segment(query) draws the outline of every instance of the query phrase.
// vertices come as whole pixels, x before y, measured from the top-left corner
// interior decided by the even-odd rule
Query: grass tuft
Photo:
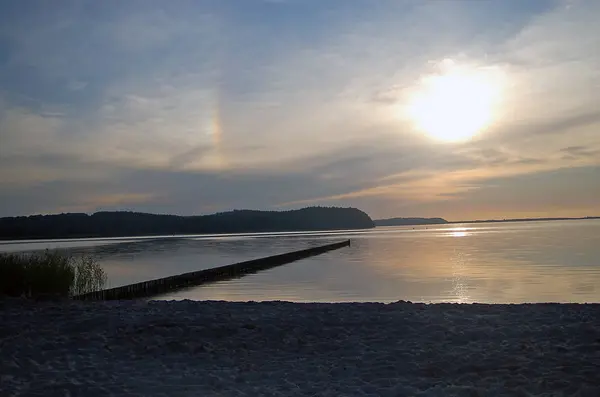
[[[67,297],[103,289],[106,282],[106,274],[94,258],[89,256],[73,257],[57,252],[46,251],[42,254],[37,253],[27,254],[0,254],[0,296],[37,298],[54,297]]]

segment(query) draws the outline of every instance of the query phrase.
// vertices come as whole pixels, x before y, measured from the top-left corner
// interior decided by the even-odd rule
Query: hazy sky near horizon
[[[599,0],[429,1],[353,0],[55,1],[0,1],[0,216],[107,210],[128,210],[193,215],[238,208],[287,209],[313,205],[356,206],[375,218],[398,216],[440,216],[449,219],[600,215],[600,50]]]

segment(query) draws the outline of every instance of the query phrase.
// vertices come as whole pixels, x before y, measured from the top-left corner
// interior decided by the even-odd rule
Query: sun
[[[500,93],[501,85],[497,77],[487,71],[478,70],[474,68],[453,68],[441,74],[427,77],[422,80],[419,88],[411,98],[408,108],[408,115],[418,129],[435,139],[450,142],[463,141],[473,137],[491,124],[493,120],[494,112]]]

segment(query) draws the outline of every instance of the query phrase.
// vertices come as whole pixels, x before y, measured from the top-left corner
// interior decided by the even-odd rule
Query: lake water
[[[202,269],[348,239],[352,241],[352,246],[240,278],[189,289],[162,298],[169,299],[228,300],[284,300],[300,302],[395,301],[402,299],[418,302],[473,302],[496,303],[549,302],[600,302],[600,221],[596,220],[571,221],[475,224],[385,228],[348,232],[259,234],[245,235],[110,239],[21,242],[0,242],[0,252],[30,251],[49,248],[66,250],[74,254],[86,253],[95,255],[108,273],[110,287]]]

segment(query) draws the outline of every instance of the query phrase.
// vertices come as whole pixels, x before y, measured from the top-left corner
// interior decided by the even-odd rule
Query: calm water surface
[[[355,232],[299,233],[176,237],[46,241],[0,243],[0,251],[10,252],[46,249],[62,249],[74,254],[86,253],[95,255],[108,273],[110,287],[207,268],[351,238],[353,246],[240,278],[194,288],[162,297],[166,299],[255,300],[321,301],[330,302],[353,301],[372,301],[389,302],[401,299],[424,302],[474,302],[497,303],[542,302],[600,302],[600,220],[580,221],[477,224],[384,228]]]

